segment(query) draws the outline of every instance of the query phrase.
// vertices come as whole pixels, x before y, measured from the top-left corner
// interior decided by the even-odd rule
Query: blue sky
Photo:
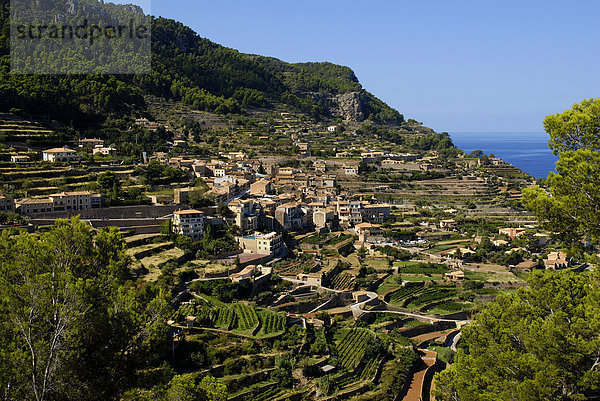
[[[481,1],[445,0],[403,1],[306,0],[293,2],[268,0],[245,1],[152,0],[152,15],[176,19],[191,27],[202,36],[239,51],[276,57],[288,62],[327,61],[351,67],[365,88],[397,109],[408,118],[414,118],[439,131],[542,131],[542,122],[545,115],[562,111],[581,99],[600,96],[600,23],[600,2],[593,0],[578,1],[492,0]],[[149,9],[150,0],[117,2],[143,4]]]

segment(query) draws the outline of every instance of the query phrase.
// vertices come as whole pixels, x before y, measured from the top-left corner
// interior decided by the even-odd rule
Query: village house
[[[342,168],[343,171],[346,176],[358,176],[359,174],[359,166],[357,165],[344,165]]]
[[[80,139],[78,142],[78,146],[81,148],[93,149],[97,147],[103,147],[104,145],[104,140],[96,138],[83,138],[85,139]]]
[[[391,211],[391,207],[386,204],[369,204],[367,203],[362,206],[361,213],[364,220],[373,223],[382,223],[390,217]]]
[[[272,257],[276,256],[280,251],[283,245],[282,239],[281,235],[275,232],[265,234],[255,233],[257,234],[237,238],[239,247],[246,253],[261,255],[268,255]]]
[[[310,144],[307,142],[297,142],[296,145],[298,148],[301,154],[305,156],[309,156],[310,154]]]
[[[340,224],[347,226],[362,223],[363,219],[362,212],[362,203],[359,201],[339,201],[335,203]]]
[[[30,162],[30,156],[26,155],[11,155],[11,162],[14,163],[26,163]]]
[[[456,221],[453,219],[445,219],[440,221],[440,227],[442,230],[449,231],[455,229],[457,225]]]
[[[136,119],[135,124],[139,126],[147,129],[151,131],[155,131],[159,129],[160,128],[164,128],[166,129],[167,127],[158,123],[149,121],[148,119],[144,118],[140,118]]]
[[[336,223],[336,214],[334,208],[327,208],[313,211],[313,224],[317,230],[325,230],[331,231],[336,228],[337,224]]]
[[[289,193],[282,193],[272,198],[272,199],[276,204],[277,207],[282,205],[286,203],[295,202],[296,200],[296,195]]]
[[[544,259],[544,264],[547,269],[554,269],[552,270],[567,268],[570,266],[570,261],[565,253],[561,251],[556,252],[550,252],[546,259]]]
[[[463,248],[465,247],[451,250],[443,251],[442,254],[450,256],[451,255],[454,257],[463,259],[469,255],[475,254],[475,252],[468,248]]]
[[[38,214],[44,213],[48,213],[53,211],[53,203],[51,199],[47,198],[43,198],[39,199],[21,199],[16,201],[16,212],[24,216],[34,216]]]
[[[266,179],[263,180],[257,181],[250,185],[250,194],[254,196],[259,196],[270,195],[274,193],[273,181]]]
[[[405,162],[404,160],[400,160],[396,159],[387,158],[381,161],[381,167],[385,169],[411,169]]]
[[[248,157],[246,153],[244,152],[230,152],[226,153],[222,152],[220,154],[225,157],[232,161],[241,160],[246,160]]]
[[[277,171],[277,176],[291,176],[295,174],[301,172],[291,167],[279,167]]]
[[[215,187],[205,194],[211,196],[214,198],[216,204],[227,203],[230,198],[232,198],[237,191],[235,188],[238,187],[234,184],[228,183],[231,185],[226,185]]]
[[[526,228],[500,228],[499,230],[499,234],[504,234],[508,236],[512,240],[518,236],[526,231]]]
[[[204,231],[204,225],[205,217],[203,212],[193,209],[189,209],[187,210],[181,210],[173,212],[172,223],[172,230],[175,234],[187,236],[194,240],[198,240],[202,239]]]
[[[275,211],[275,216],[274,216],[280,230],[289,231],[294,231],[299,230],[304,227],[306,215],[302,209],[299,203],[294,202],[290,202],[277,207]]]
[[[42,151],[42,160],[48,162],[66,162],[80,159],[80,155],[78,155],[76,151],[65,147],[60,148],[54,148]]]
[[[92,209],[92,193],[88,191],[79,191],[77,192],[63,192],[50,195],[49,198],[52,202],[53,206],[53,211],[76,211]]]
[[[324,161],[317,161],[313,164],[313,168],[314,168],[316,172],[321,173],[326,173],[327,165]]]
[[[150,157],[149,161],[155,161],[159,163],[164,165],[168,163],[169,160],[168,155],[167,153],[163,152],[154,152]]]
[[[210,170],[206,167],[206,163],[202,161],[195,161],[192,165],[191,167],[193,172],[196,177],[208,177],[212,176],[212,170]]]
[[[92,193],[88,191],[80,191],[76,192],[64,192],[50,195],[48,198],[32,198],[20,199],[15,202],[15,208],[18,213],[25,216],[34,216],[38,214],[65,211],[78,211],[99,208],[102,206],[102,196],[96,193]]]
[[[235,171],[235,167],[228,165],[224,165],[216,167],[215,167],[213,171],[215,177],[225,177],[229,175],[231,173]]]
[[[112,156],[117,155],[117,149],[112,147],[97,147],[92,150],[92,154],[95,155],[99,154],[103,156]]]
[[[187,187],[189,188],[176,188],[174,191],[174,198],[173,203],[176,204],[190,204],[190,195],[197,192],[199,193],[199,190],[196,188],[191,188]]]
[[[195,160],[189,158],[184,156],[180,157],[174,157],[169,159],[168,164],[170,167],[184,169],[191,169],[193,164],[195,163]]]
[[[366,223],[361,223],[356,225],[355,228],[356,233],[360,236],[366,234],[368,234],[372,232],[380,229],[380,226],[365,222]]]
[[[383,151],[375,151],[371,150],[369,151],[363,151],[361,154],[361,158],[366,159],[381,160],[384,156],[385,158],[385,152]]]
[[[15,202],[13,198],[11,197],[4,196],[0,195],[0,212],[8,213],[9,212],[15,212]]]
[[[323,284],[326,279],[324,272],[320,271],[321,272],[303,273],[302,273],[297,276],[299,280],[303,281],[311,285],[320,286],[324,285]]]
[[[234,214],[232,221],[235,225],[239,227],[242,233],[248,233],[253,232],[259,229],[261,211],[261,205],[251,200],[236,200],[229,203],[229,208]]]
[[[456,282],[457,281],[464,281],[465,279],[465,274],[463,271],[457,270],[459,271],[455,271],[448,273],[445,274],[445,278],[450,281]]]

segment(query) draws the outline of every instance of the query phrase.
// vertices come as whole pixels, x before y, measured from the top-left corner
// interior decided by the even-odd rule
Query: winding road
[[[368,302],[378,297],[377,293],[371,292],[364,293],[370,298],[366,300],[354,304],[349,307],[354,312],[359,313],[389,313],[422,319],[428,320],[432,322],[454,322],[460,327],[465,324],[468,324],[468,320],[460,319],[455,319],[441,318],[407,312],[390,310],[391,309],[379,310],[365,310],[361,307]],[[388,305],[385,301],[381,300],[381,301],[385,305],[387,309]]]

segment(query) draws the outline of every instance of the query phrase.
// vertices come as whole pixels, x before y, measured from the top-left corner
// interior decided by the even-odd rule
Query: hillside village
[[[183,129],[180,117],[154,122],[146,118],[137,119],[131,126],[144,132],[167,132],[171,139],[162,150],[131,157],[117,144],[93,137],[36,148],[25,143],[24,135],[37,135],[37,123],[6,114],[0,124],[6,140],[0,152],[2,230],[18,228],[43,233],[56,219],[77,216],[94,230],[117,226],[125,239],[132,262],[132,280],[159,285],[171,291],[176,312],[170,321],[175,367],[199,372],[207,370],[229,387],[230,400],[303,398],[324,399],[365,399],[392,385],[408,400],[428,399],[432,374],[452,362],[462,328],[479,308],[498,294],[523,287],[531,269],[586,269],[586,265],[571,259],[553,241],[552,233],[542,231],[520,204],[522,188],[536,184],[536,180],[493,155],[467,154],[455,149],[416,149],[385,140],[371,140],[363,124],[335,121],[316,123],[287,112],[258,116],[251,129],[211,115],[198,115],[196,121],[208,127],[196,135]],[[214,344],[216,355],[196,361],[191,357],[201,342]],[[297,352],[306,355],[301,367],[276,362]],[[282,386],[277,385],[279,369],[291,369],[292,374]],[[419,138],[432,134],[417,127],[402,134]],[[399,382],[390,383],[382,378],[382,370]],[[230,347],[248,349],[226,354]]]

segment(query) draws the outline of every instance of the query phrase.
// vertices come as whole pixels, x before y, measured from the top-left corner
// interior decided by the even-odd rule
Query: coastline
[[[553,171],[557,158],[548,147],[548,134],[544,132],[452,132],[450,135],[455,146],[465,151],[467,154],[475,150],[481,150],[487,154],[493,154],[498,157],[536,178],[546,178],[549,172]]]

